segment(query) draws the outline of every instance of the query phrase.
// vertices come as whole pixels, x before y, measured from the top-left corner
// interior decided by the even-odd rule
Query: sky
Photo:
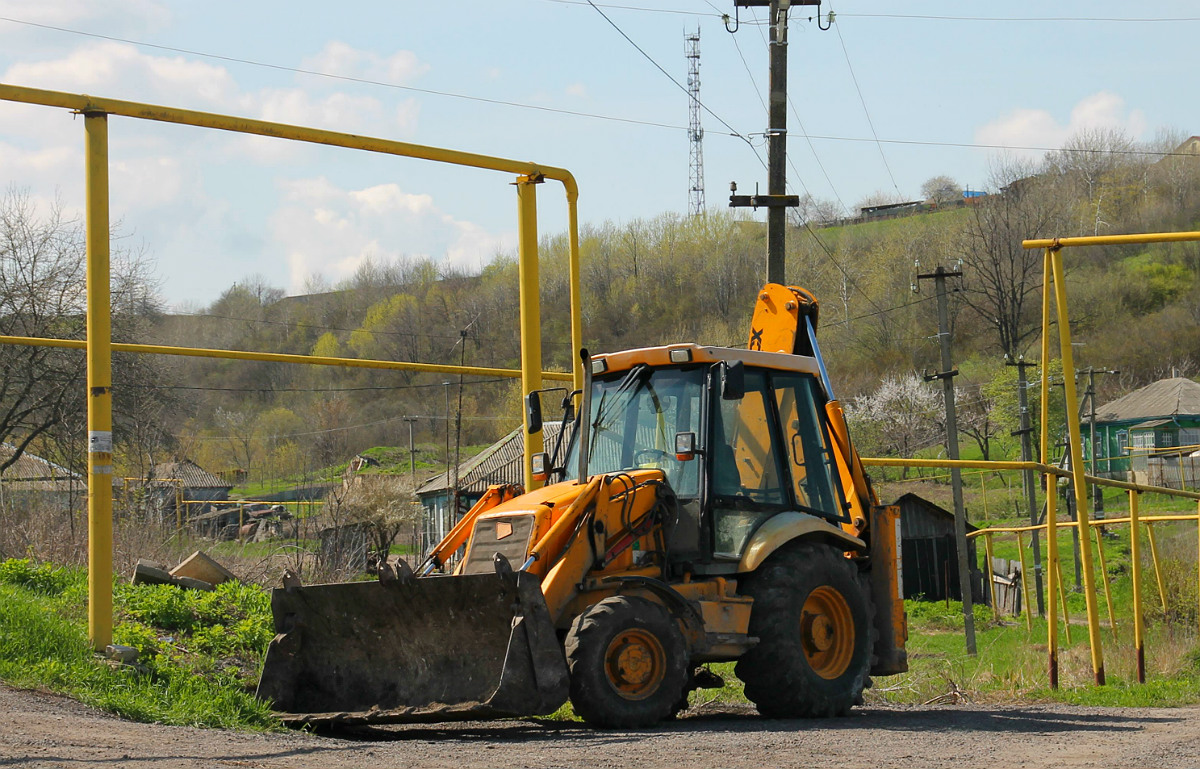
[[[340,3],[129,0],[0,0],[0,82],[298,124],[554,165],[569,169],[579,182],[581,222],[594,225],[688,212],[689,153],[685,34],[699,29],[707,208],[725,208],[731,180],[745,193],[759,183],[765,192],[767,51],[764,9],[741,9],[735,33],[729,0],[463,0],[455,4],[350,0]],[[989,167],[1002,152],[1037,158],[1081,129],[1112,128],[1149,142],[1161,129],[1200,135],[1193,56],[1200,12],[1194,0],[1129,4],[1100,0],[991,4],[938,0],[909,4],[869,0],[839,0],[820,7],[836,13],[831,30],[819,30],[811,7],[793,7],[789,29],[789,188],[851,209],[877,191],[913,200],[929,177],[946,174],[966,188],[987,189]],[[126,247],[142,248],[155,265],[165,299],[177,309],[207,306],[233,283],[257,275],[293,294],[346,279],[366,259],[421,258],[475,271],[498,253],[515,251],[517,202],[510,174],[116,117],[110,119],[112,217]],[[0,102],[0,189],[26,191],[43,209],[56,200],[70,216],[83,210],[83,122],[65,110]],[[563,233],[567,214],[560,185],[538,188],[540,232]]]

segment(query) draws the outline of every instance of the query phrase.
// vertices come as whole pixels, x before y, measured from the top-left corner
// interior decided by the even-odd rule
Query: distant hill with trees
[[[1184,137],[1167,135],[1145,147],[1112,130],[1079,134],[1039,161],[997,156],[985,196],[972,205],[887,221],[817,227],[820,218],[840,209],[827,201],[810,201],[788,236],[787,279],[814,291],[821,302],[820,336],[839,397],[880,414],[889,391],[909,393],[912,375],[937,366],[936,311],[930,286],[913,293],[916,271],[961,261],[964,279],[950,302],[966,429],[983,432],[976,440],[1008,441],[1000,406],[1010,385],[1002,356],[1036,357],[1040,319],[1041,254],[1020,249],[1021,238],[1200,229],[1200,155],[1174,151]],[[251,480],[312,474],[371,446],[407,446],[409,415],[423,461],[446,461],[448,443],[484,444],[508,431],[520,418],[514,381],[463,380],[460,431],[452,430],[460,399],[458,377],[272,364],[156,357],[122,363],[135,379],[117,382],[117,442],[121,472],[135,473],[148,462],[188,456],[212,471],[243,470]],[[363,263],[352,278],[333,287],[314,277],[306,295],[289,297],[260,276],[239,280],[210,305],[189,314],[166,314],[136,269],[125,322],[116,327],[120,339],[182,345],[509,367],[519,367],[516,255],[498,254],[476,274],[445,267],[425,258]],[[765,274],[765,230],[761,224],[720,209],[689,219],[675,214],[587,225],[581,231],[585,345],[597,351],[681,341],[738,346],[745,344],[752,305]],[[1078,362],[1122,371],[1101,381],[1101,401],[1170,374],[1196,376],[1200,369],[1200,243],[1071,250],[1066,267]],[[545,366],[565,370],[570,366],[566,235],[557,233],[540,241]],[[31,441],[38,454],[75,469],[83,465],[77,440],[83,385]],[[938,174],[924,186],[931,199],[962,194],[954,179]],[[910,437],[879,434],[869,451],[909,444]],[[32,429],[18,423],[11,440]],[[3,346],[0,357],[19,354]]]

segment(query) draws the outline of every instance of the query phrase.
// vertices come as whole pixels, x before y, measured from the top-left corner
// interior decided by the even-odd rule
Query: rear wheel
[[[828,717],[846,714],[860,698],[868,677],[873,641],[869,600],[861,585],[855,565],[832,547],[810,543],[801,543],[776,553],[742,584],[744,592],[754,598],[749,631],[760,642],[739,659],[735,671],[745,684],[745,693],[763,715],[770,717]]]
[[[640,597],[617,596],[604,599],[575,619],[567,636],[565,647],[570,677],[570,697],[575,712],[592,726],[625,728],[647,726],[669,717],[684,694],[688,679],[688,654],[684,638],[676,623],[662,606]]]

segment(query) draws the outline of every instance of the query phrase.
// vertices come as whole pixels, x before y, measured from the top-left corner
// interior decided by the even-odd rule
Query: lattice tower
[[[694,216],[704,215],[706,208],[705,201],[703,159],[703,130],[701,122],[700,81],[700,54],[699,49],[700,31],[698,27],[695,32],[685,34],[688,75],[687,84],[689,96],[689,135],[690,153],[689,194],[689,215]]]

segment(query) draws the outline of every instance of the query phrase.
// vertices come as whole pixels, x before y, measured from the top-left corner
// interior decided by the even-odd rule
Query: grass
[[[17,686],[58,692],[134,720],[223,728],[275,729],[268,707],[252,696],[271,631],[268,596],[257,586],[229,583],[210,593],[159,586],[114,585],[116,617],[115,641],[139,649],[136,666],[119,666],[95,656],[88,645],[85,613],[86,573],[80,568],[58,568],[25,560],[0,561],[0,679]],[[1197,643],[1194,582],[1195,526],[1163,526],[1159,541],[1163,557],[1175,565],[1168,580],[1168,611],[1163,613],[1149,564],[1147,568],[1146,685],[1137,685],[1130,619],[1127,532],[1105,542],[1117,613],[1116,639],[1107,623],[1102,633],[1108,686],[1093,686],[1086,626],[1072,624],[1070,640],[1060,631],[1060,689],[1048,688],[1046,623],[1038,618],[1027,631],[1023,618],[994,621],[989,607],[975,606],[978,655],[966,655],[960,603],[908,601],[910,670],[902,675],[877,679],[865,695],[866,704],[992,703],[1003,704],[1054,702],[1093,706],[1168,707],[1200,703],[1200,647]],[[692,693],[689,713],[749,704],[730,662],[709,666],[726,681],[722,688]],[[1068,600],[1074,624],[1084,618],[1083,596],[1071,592]],[[569,703],[550,716],[550,720],[578,721]],[[1065,560],[1070,557],[1070,537],[1059,543]]]
[[[42,689],[65,694],[93,706],[134,720],[179,725],[263,730],[277,727],[266,704],[254,698],[252,691],[271,632],[268,597],[257,587],[228,583],[211,592],[183,591],[173,587],[113,585],[117,621],[113,641],[139,649],[137,665],[116,665],[95,655],[88,642],[85,605],[87,590],[86,573],[80,568],[59,568],[14,558],[0,564],[0,678],[13,686]]]
[[[957,699],[1000,703],[1053,701],[1079,705],[1155,707],[1191,705],[1200,702],[1200,665],[1194,628],[1174,623],[1150,623],[1145,639],[1147,684],[1137,685],[1131,627],[1119,624],[1115,642],[1110,627],[1102,628],[1107,686],[1094,686],[1085,625],[1075,625],[1069,642],[1060,628],[1060,689],[1048,688],[1046,623],[1035,619],[1032,630],[1027,630],[1024,621],[995,623],[986,607],[976,607],[978,655],[967,656],[961,629],[961,605],[905,602],[910,614],[909,673],[879,681],[870,696],[871,700],[913,704]]]

